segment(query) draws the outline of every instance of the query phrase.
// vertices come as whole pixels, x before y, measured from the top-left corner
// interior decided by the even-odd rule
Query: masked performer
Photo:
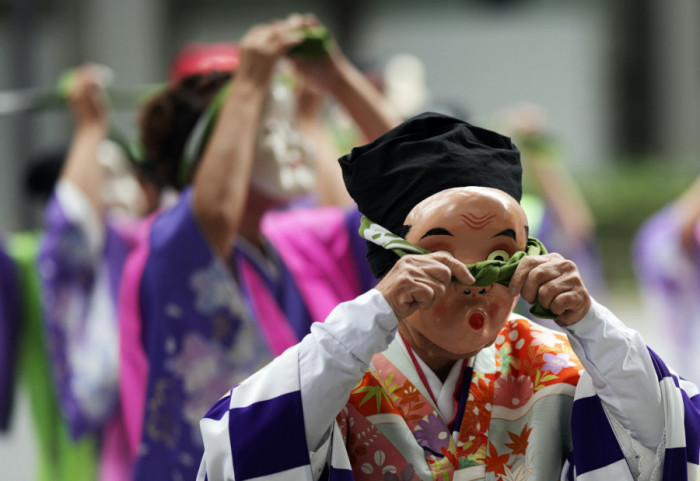
[[[367,257],[373,273],[382,279],[376,288],[335,308],[324,323],[314,324],[309,335],[257,373],[230,390],[200,422],[206,448],[199,475],[199,480],[291,479],[472,480],[577,479],[582,480],[639,479],[696,480],[698,470],[699,397],[695,386],[680,379],[648,348],[638,334],[590,297],[574,264],[557,254],[547,254],[537,239],[528,239],[528,221],[520,205],[521,173],[519,154],[508,138],[449,117],[428,113],[409,120],[385,135],[340,159],[348,190],[368,219],[363,236],[384,247],[371,245]],[[551,331],[511,312],[519,296],[533,304],[532,313],[553,317],[566,333]]]
[[[295,14],[284,20],[252,27],[241,40],[227,68],[183,70],[192,73],[173,77],[167,90],[150,101],[140,116],[143,147],[164,180],[183,191],[176,205],[154,218],[147,243],[134,252],[127,263],[120,306],[122,353],[122,405],[131,455],[135,460],[134,479],[195,479],[203,448],[197,421],[230,384],[239,382],[304,336],[313,320],[322,320],[339,301],[351,299],[366,289],[368,276],[359,275],[364,245],[354,246],[346,225],[357,226],[359,218],[337,207],[303,212],[281,209],[313,189],[315,180],[309,149],[293,123],[294,110],[280,65],[305,38],[301,30],[319,26],[315,18]],[[375,138],[395,125],[392,115],[385,115],[380,95],[334,45],[326,54],[294,61],[302,74],[316,79],[349,110],[368,137]]]

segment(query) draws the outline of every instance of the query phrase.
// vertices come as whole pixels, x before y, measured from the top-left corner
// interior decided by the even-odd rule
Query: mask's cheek
[[[480,348],[482,343],[481,336],[469,326],[468,319],[471,313],[458,303],[452,302],[442,302],[429,310],[419,310],[404,321],[414,330],[418,332],[434,345],[444,351],[458,356],[472,352]]]
[[[511,296],[508,291],[508,288],[499,284],[494,284],[489,295],[490,300],[488,310],[489,317],[498,322],[502,321],[501,326],[506,322],[516,305],[519,298],[519,296]]]

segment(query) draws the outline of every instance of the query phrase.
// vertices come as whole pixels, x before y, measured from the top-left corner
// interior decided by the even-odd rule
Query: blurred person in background
[[[332,42],[324,54],[302,52],[313,29],[321,26],[313,16],[292,15],[288,18],[251,27],[229,57],[228,67],[206,68],[196,60],[193,68],[176,71],[165,91],[151,99],[140,113],[141,142],[159,177],[182,192],[176,204],[152,219],[147,242],[131,253],[125,269],[120,296],[122,412],[134,469],[133,479],[195,479],[203,448],[198,422],[211,404],[228,388],[295,343],[307,332],[311,321],[322,320],[337,302],[354,297],[373,281],[364,264],[364,242],[355,240],[359,219],[355,208],[331,207],[312,209],[289,209],[324,183],[342,187],[342,180],[336,171],[314,170],[312,148],[294,121],[308,105],[295,108],[288,90],[295,75],[335,98],[348,112],[368,140],[375,138],[399,122],[380,95]]]
[[[456,100],[445,98],[431,91],[428,84],[428,73],[426,65],[420,57],[408,52],[394,53],[383,61],[373,72],[373,77],[389,103],[399,112],[402,118],[406,119],[425,111],[440,113],[467,120],[468,113]]]
[[[74,438],[60,404],[48,349],[49,342],[46,331],[42,300],[38,254],[42,231],[11,232],[7,238],[7,246],[16,274],[19,310],[16,356],[15,375],[17,379],[17,387],[21,387],[25,392],[36,451],[36,456],[31,465],[36,481],[62,480],[94,481],[97,475],[98,442],[94,436],[84,436],[79,439]]]
[[[575,262],[592,295],[601,301],[605,300],[605,281],[597,245],[595,220],[577,184],[562,161],[561,147],[550,131],[545,110],[536,104],[520,103],[498,112],[495,116],[504,133],[512,137],[520,151],[523,165],[523,207],[527,213],[532,234],[540,239],[551,252],[556,252]]]
[[[105,90],[109,75],[105,68],[95,65],[85,65],[69,72],[67,99],[75,124],[74,134],[53,193],[46,208],[44,230],[41,241],[38,260],[40,269],[41,290],[47,342],[54,382],[63,416],[67,421],[71,437],[76,440],[84,436],[97,438],[102,448],[110,445],[111,432],[110,421],[117,411],[119,382],[119,332],[116,315],[119,284],[126,257],[145,233],[139,220],[157,209],[160,202],[160,187],[148,171],[130,158],[127,146],[110,140],[110,133],[116,129],[111,123],[109,102]],[[108,469],[109,463],[99,463],[99,470]]]
[[[700,384],[700,356],[697,351],[700,346],[700,176],[676,199],[647,219],[639,229],[634,238],[632,262],[640,291],[640,298],[654,330],[659,333],[659,339],[668,339],[667,354],[678,365],[687,367],[684,373],[689,380]]]
[[[17,332],[6,331],[14,345],[16,363],[8,365],[10,371],[5,371],[17,379],[15,386],[25,391],[31,425],[35,442],[36,458],[32,464],[34,479],[39,481],[58,480],[94,481],[97,477],[98,442],[96,436],[88,435],[75,439],[60,403],[48,348],[49,344],[45,321],[38,258],[43,230],[34,230],[8,233],[5,244],[15,272],[18,310],[16,322]],[[24,176],[24,193],[27,200],[42,208],[52,195],[65,158],[65,148],[42,154],[34,159]],[[12,353],[13,349],[3,350],[4,360]],[[3,277],[10,272],[4,271]]]

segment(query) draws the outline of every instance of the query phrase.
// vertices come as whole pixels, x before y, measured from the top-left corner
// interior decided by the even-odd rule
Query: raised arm
[[[93,65],[86,65],[79,68],[75,75],[75,79],[70,90],[68,99],[75,123],[75,129],[68,155],[60,176],[60,180],[68,180],[84,194],[100,218],[104,212],[104,205],[101,192],[103,177],[103,169],[97,159],[99,146],[106,137],[109,126],[109,113],[106,94],[103,89],[103,73],[99,66]]]
[[[300,42],[301,38],[296,22],[293,18],[264,25],[253,26],[240,41],[241,55],[240,63],[229,93],[223,105],[210,140],[205,149],[194,180],[194,211],[203,230],[217,252],[224,258],[228,256],[231,243],[240,230],[245,211],[252,163],[254,156],[256,133],[276,62],[292,46]]]
[[[555,211],[557,218],[567,237],[567,242],[586,243],[594,237],[594,223],[593,216],[578,187],[569,173],[554,156],[554,150],[540,149],[534,146],[522,146],[523,163],[529,167],[542,194]]]
[[[501,114],[504,127],[513,137],[520,150],[524,171],[531,173],[537,190],[551,207],[567,238],[567,242],[585,244],[593,238],[595,226],[594,218],[578,186],[559,158],[558,146],[550,137],[546,112],[536,104],[523,103],[512,107]]]
[[[353,202],[346,190],[337,157],[347,153],[337,151],[330,138],[330,132],[324,118],[323,106],[325,98],[334,98],[351,117],[363,136],[363,142],[372,140],[397,125],[401,119],[399,115],[376,87],[346,58],[338,45],[334,43],[328,56],[317,58],[303,59],[292,57],[297,68],[299,88],[297,121],[299,129],[314,143],[317,192],[320,205],[347,205]],[[301,18],[306,26],[319,26],[318,20],[313,15],[306,15]]]
[[[384,98],[380,91],[370,82],[368,78],[353,65],[345,56],[338,45],[334,44],[328,56],[309,59],[303,59],[295,58],[295,63],[300,73],[323,90],[334,96],[347,111],[364,135],[366,141],[370,141],[383,134],[400,123],[401,119],[399,115]],[[311,16],[304,16],[303,21],[307,25],[318,24],[318,20]]]
[[[106,233],[103,217],[105,208],[102,200],[103,167],[98,160],[98,148],[106,137],[108,126],[108,111],[101,83],[101,71],[96,66],[84,66],[77,71],[69,93],[69,101],[76,125],[72,143],[56,189],[56,198],[47,207],[45,215],[45,229],[38,254],[41,287],[45,297],[43,307],[54,376],[61,408],[74,438],[88,432],[98,432],[112,413],[118,398],[118,363],[114,304],[110,294],[110,271],[104,256]]]

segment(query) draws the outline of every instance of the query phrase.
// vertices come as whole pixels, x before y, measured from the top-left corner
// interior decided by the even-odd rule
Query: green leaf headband
[[[193,172],[197,161],[201,155],[214,127],[220,111],[231,88],[232,82],[228,81],[218,92],[197,121],[186,142],[179,167],[178,177],[180,188],[189,184]]]
[[[521,259],[526,256],[547,254],[547,250],[539,240],[533,237],[529,237],[527,242],[525,251],[519,251],[513,254],[508,261],[487,260],[472,264],[465,265],[475,279],[474,286],[483,287],[496,283],[503,285],[507,287]],[[365,239],[381,247],[394,252],[400,257],[409,254],[425,254],[431,252],[410,243],[403,238],[393,233],[363,216],[359,230],[359,234]],[[536,300],[530,308],[530,313],[541,318],[556,319],[557,316],[548,309],[543,308]]]

